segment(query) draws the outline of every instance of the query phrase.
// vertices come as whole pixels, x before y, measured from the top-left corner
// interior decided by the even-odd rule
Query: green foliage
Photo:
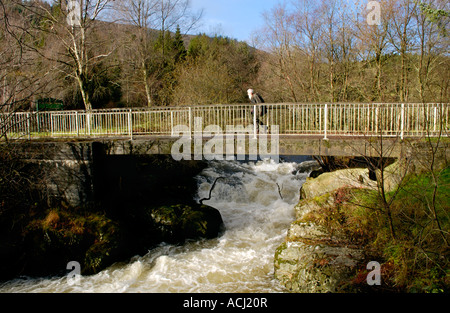
[[[82,270],[84,274],[89,274],[97,272],[110,262],[109,257],[113,255],[119,244],[119,225],[105,216],[91,212],[75,212],[70,209],[49,209],[42,218],[32,220],[25,229],[25,241],[29,238],[33,238],[34,244],[32,250],[36,256],[52,257],[52,253],[58,253],[60,258],[62,257],[67,259],[83,257]]]
[[[304,216],[301,222],[312,222],[323,227],[326,232],[338,238],[345,238],[349,244],[361,246],[366,253],[367,262],[371,260],[378,260],[382,265],[382,278],[384,290],[414,292],[448,292],[450,288],[449,264],[450,256],[449,237],[450,221],[450,166],[435,173],[410,174],[404,179],[405,183],[397,193],[393,191],[387,194],[388,200],[392,200],[391,208],[393,224],[395,228],[396,238],[392,237],[388,219],[384,211],[383,202],[377,190],[353,188],[342,188],[329,195],[325,195],[314,200],[319,205],[320,209],[312,211]],[[358,274],[354,281],[361,281]],[[333,201],[324,201],[332,196]]]
[[[450,290],[449,267],[450,248],[448,244],[450,224],[450,187],[450,168],[448,168],[433,174],[429,173],[419,174],[411,174],[405,178],[406,183],[396,195],[392,192],[388,194],[392,201],[392,217],[396,233],[396,239],[392,238],[386,217],[382,212],[382,206],[376,191],[352,189],[352,196],[342,210],[345,214],[346,225],[345,229],[350,238],[357,238],[364,244],[366,251],[374,257],[381,259],[384,265],[390,268],[389,273],[385,273],[383,280],[387,285],[409,292],[441,292]]]
[[[187,55],[187,50],[184,43],[183,37],[182,37],[180,28],[178,26],[173,40],[171,44],[171,50],[173,51],[174,55],[174,60],[175,64],[179,63],[185,60]]]
[[[93,67],[90,80],[88,84],[87,89],[93,108],[102,108],[106,107],[110,103],[118,103],[120,100],[122,95],[121,86],[116,83],[116,82],[120,76],[120,67],[107,68],[106,66],[100,63]]]
[[[187,50],[187,55],[191,58],[189,59],[194,60],[199,57],[205,55],[208,50],[209,50],[209,46],[211,43],[211,38],[210,38],[204,34],[201,34],[191,39],[189,46]]]
[[[439,29],[440,29],[443,36],[446,37],[447,35],[446,28],[447,23],[448,25],[448,17],[450,16],[450,12],[446,11],[447,10],[433,8],[429,3],[421,2],[420,1],[419,6],[419,7],[424,15],[425,15],[430,22],[437,24]]]
[[[247,101],[245,90],[255,80],[259,65],[255,52],[247,44],[235,41],[225,37],[217,37],[211,38],[205,35],[200,35],[193,38],[190,42],[187,52],[186,62],[178,69],[178,85],[175,91],[175,102],[188,105],[203,104],[238,103],[242,103]]]

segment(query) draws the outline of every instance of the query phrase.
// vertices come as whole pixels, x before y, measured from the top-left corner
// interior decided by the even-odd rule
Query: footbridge
[[[254,105],[248,104],[111,109],[86,111],[59,111],[0,113],[0,135],[3,140],[23,140],[45,142],[98,141],[109,144],[111,154],[125,154],[130,152],[150,154],[170,154],[176,152],[183,158],[198,158],[211,154],[224,156],[257,154],[302,155],[367,156],[380,155],[380,149],[389,149],[391,156],[399,156],[405,151],[404,143],[434,137],[438,138],[449,137],[450,115],[448,103],[283,103],[275,104]]]

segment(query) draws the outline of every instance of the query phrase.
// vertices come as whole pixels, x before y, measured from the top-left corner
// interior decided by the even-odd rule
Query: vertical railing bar
[[[87,129],[87,133],[88,131],[87,135],[90,136],[91,136],[91,116],[90,118],[91,113],[87,112],[85,115],[85,122]]]
[[[78,138],[80,134],[79,133],[79,119],[78,112],[75,112],[75,116],[76,130],[77,136]]]
[[[324,110],[324,136],[323,140],[328,140],[327,135],[327,130],[328,114],[328,105],[329,104],[325,103]]]
[[[420,111],[418,104],[415,106],[417,107],[416,112],[416,122],[417,120],[416,125],[416,133],[419,134],[421,130],[420,123],[420,115],[421,115],[419,111]],[[414,109],[414,104],[413,107]]]
[[[322,106],[320,105],[318,105],[319,111],[319,133],[322,129]]]
[[[253,138],[256,139],[257,139],[257,133],[256,116],[257,112],[256,111],[256,105],[253,105],[253,127],[254,125],[253,130]]]
[[[405,105],[403,102],[401,105],[401,122],[400,120],[401,126],[400,124],[401,129],[401,133],[400,136],[402,141],[404,138],[404,120],[405,116],[404,118],[405,110]]]
[[[190,107],[188,107],[188,119],[189,123],[190,135],[190,139],[192,139],[192,131],[193,133],[192,124],[192,108]]]
[[[437,106],[434,106],[434,126],[433,130],[434,128],[434,132],[436,135],[437,125]]]
[[[174,134],[174,120],[173,111],[170,112],[171,128],[171,136],[175,135]]]
[[[54,127],[53,118],[53,114],[50,114],[50,122],[51,132],[51,136],[54,137]]]
[[[133,140],[133,136],[132,119],[132,109],[130,109],[128,113],[128,129],[131,142]]]
[[[31,140],[31,136],[30,121],[30,113],[28,112],[26,116],[27,116],[26,123],[27,121],[27,129],[28,139]]]

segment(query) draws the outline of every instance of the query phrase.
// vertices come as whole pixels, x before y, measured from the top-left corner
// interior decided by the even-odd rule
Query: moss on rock
[[[357,264],[357,260],[361,258],[361,252],[348,247],[332,246],[326,244],[309,242],[307,243],[300,241],[289,241],[284,243],[277,249],[274,266],[275,266],[275,277],[289,290],[293,292],[312,293],[317,293],[336,292],[340,291],[341,286],[348,278]]]
[[[301,199],[310,199],[333,191],[343,187],[368,188],[376,188],[376,182],[369,179],[369,170],[361,168],[349,168],[347,169],[339,170],[332,172],[323,173],[316,178],[308,178],[302,186],[300,194]]]
[[[275,253],[274,264],[275,277],[289,290],[293,292],[339,292],[344,288],[363,256],[363,252],[348,240],[346,232],[346,217],[341,208],[349,198],[352,184],[349,178],[366,173],[359,170],[355,172],[352,168],[352,171],[337,171],[341,173],[325,173],[315,179],[309,179],[302,188],[304,192],[303,197],[295,208],[297,219],[290,225],[285,242],[279,246]],[[356,185],[360,184],[356,179]]]
[[[56,271],[64,271],[67,263],[71,261],[79,261],[82,268],[82,273],[87,274],[95,273],[109,265],[114,261],[113,256],[119,252],[120,232],[119,224],[101,214],[90,212],[79,213],[71,210],[51,209],[43,217],[31,221],[24,231],[25,251],[22,259],[27,265],[27,272],[31,275],[45,275]]]
[[[196,204],[176,204],[174,205],[167,205],[149,209],[148,213],[161,237],[161,241],[172,243],[182,242],[188,239],[209,238],[213,238],[221,233],[223,226],[223,221],[219,211],[209,206]]]

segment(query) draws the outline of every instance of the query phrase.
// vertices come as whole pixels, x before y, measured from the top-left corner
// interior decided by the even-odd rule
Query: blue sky
[[[275,6],[280,0],[191,0],[191,8],[195,11],[202,9],[204,10],[200,26],[195,32],[203,32],[210,35],[216,34],[225,36],[243,41],[250,41],[252,32],[256,31],[264,25],[262,14]]]

